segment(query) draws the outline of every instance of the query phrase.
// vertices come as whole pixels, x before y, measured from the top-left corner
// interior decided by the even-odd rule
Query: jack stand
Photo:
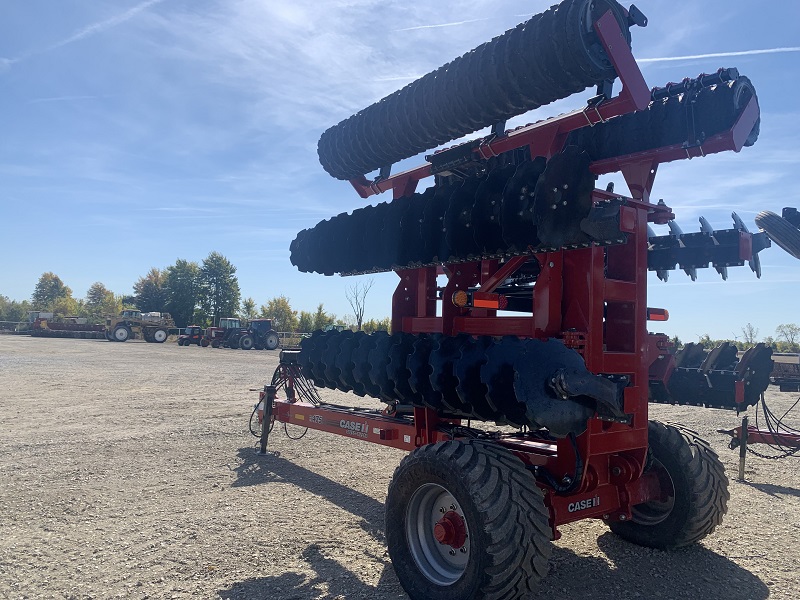
[[[276,386],[268,385],[264,387],[265,394],[263,402],[264,402],[264,406],[260,444],[260,449],[259,454],[263,455],[267,454],[267,447],[270,428],[272,420],[273,404],[276,397]]]
[[[740,453],[739,460],[739,471],[738,478],[741,482],[745,480],[745,465],[747,449],[748,433],[748,416],[743,416],[740,433],[739,444]]]

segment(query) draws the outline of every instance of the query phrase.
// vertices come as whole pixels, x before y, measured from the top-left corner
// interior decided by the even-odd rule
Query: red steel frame
[[[397,332],[487,335],[546,339],[558,338],[582,355],[590,372],[627,375],[631,383],[624,391],[624,409],[630,424],[591,419],[586,432],[577,438],[577,447],[585,467],[571,494],[562,496],[544,484],[555,539],[559,537],[557,526],[586,518],[629,520],[632,506],[662,496],[657,474],[643,472],[648,446],[648,369],[662,352],[666,337],[647,333],[647,222],[663,224],[675,217],[668,207],[648,202],[658,163],[728,150],[740,151],[758,116],[758,106],[753,98],[731,131],[715,136],[696,147],[671,147],[594,163],[590,167],[595,174],[621,171],[633,195],[620,210],[621,229],[627,234],[627,243],[605,247],[596,246],[515,257],[504,262],[491,260],[396,271],[400,279],[392,300],[392,330]],[[549,157],[561,150],[570,131],[648,106],[651,94],[627,45],[615,43],[622,35],[615,19],[607,13],[594,26],[624,86],[618,96],[600,104],[521,128],[487,141],[474,150],[478,158],[485,158],[528,145],[532,155]],[[358,409],[275,400],[272,416],[277,420],[409,451],[420,446],[451,438],[441,425],[458,425],[461,421],[441,419],[432,409],[414,408],[412,419]],[[534,255],[542,268],[535,284],[530,315],[518,317],[498,316],[495,310],[483,308],[459,308],[449,301],[456,291],[480,286],[481,292],[492,292]],[[558,480],[574,476],[576,455],[569,439],[546,441],[533,434],[499,436],[496,442],[512,451],[530,467],[543,467]],[[371,183],[364,178],[350,181],[362,198],[392,189],[395,199],[413,193],[420,179],[431,176],[430,163]],[[619,196],[595,189],[594,202]],[[437,287],[437,274],[448,276],[444,288]]]

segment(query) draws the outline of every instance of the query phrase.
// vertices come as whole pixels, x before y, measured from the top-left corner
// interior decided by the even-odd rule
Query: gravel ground
[[[0,336],[0,598],[168,598],[275,599],[404,598],[385,549],[383,511],[387,485],[402,452],[310,430],[302,441],[292,441],[276,429],[269,443],[280,455],[258,456],[246,423],[257,395],[248,388],[262,388],[277,364],[278,352],[249,352],[151,344]],[[750,456],[745,482],[732,481],[728,516],[715,533],[696,546],[675,552],[660,552],[633,546],[613,536],[601,522],[586,521],[564,527],[539,596],[556,599],[698,598],[727,600],[796,599],[800,593],[800,476],[797,459],[770,461]],[[653,417],[688,424],[711,442],[734,478],[738,456],[715,429],[737,425],[734,413],[693,408],[654,406]],[[798,396],[769,391],[768,399],[776,408],[790,405]],[[358,399],[330,393],[326,398],[342,403]]]

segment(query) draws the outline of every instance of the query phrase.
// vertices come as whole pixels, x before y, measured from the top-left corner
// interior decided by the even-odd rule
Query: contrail
[[[94,99],[102,99],[110,96],[86,95],[76,95],[74,96],[44,97],[32,99],[28,101],[29,104],[50,102],[71,101]]]
[[[649,58],[637,59],[637,63],[648,63],[663,62],[693,60],[726,57],[744,56],[781,53],[800,52],[800,47],[781,47],[778,48],[741,51],[703,54],[672,57]]]
[[[150,7],[163,1],[164,0],[147,0],[139,4],[120,14],[105,20],[87,26],[82,29],[71,36],[52,45],[42,51],[42,52],[56,49],[75,42],[123,23]]]
[[[27,59],[62,47],[121,24],[127,21],[139,13],[156,4],[163,2],[165,0],[146,0],[124,12],[108,19],[87,26],[67,38],[57,42],[43,49],[31,51],[14,58],[6,58],[0,57],[0,73],[7,70],[13,65]]]
[[[490,20],[487,18],[482,18],[480,19],[475,19],[456,22],[447,23],[431,25],[424,25],[404,28],[393,30],[397,32],[427,29],[449,27],[462,25],[476,22]]]

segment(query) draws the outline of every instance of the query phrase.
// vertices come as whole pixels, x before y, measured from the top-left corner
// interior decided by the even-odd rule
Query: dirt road
[[[309,431],[302,441],[292,441],[276,429],[270,445],[280,456],[259,457],[246,423],[257,395],[247,389],[262,387],[277,365],[278,353],[100,341],[0,336],[0,598],[175,598],[272,599],[404,598],[385,549],[383,508],[387,486],[402,452]],[[773,462],[749,456],[746,484],[733,480],[738,456],[714,430],[737,424],[732,412],[655,406],[653,417],[689,424],[714,444],[732,478],[729,512],[721,528],[696,547],[668,553],[639,548],[619,540],[597,521],[564,527],[539,597],[551,599],[621,600],[631,598],[727,600],[797,599],[800,588],[800,458]],[[797,395],[770,392],[769,400],[783,407]],[[337,402],[357,400],[330,392],[327,398]]]

